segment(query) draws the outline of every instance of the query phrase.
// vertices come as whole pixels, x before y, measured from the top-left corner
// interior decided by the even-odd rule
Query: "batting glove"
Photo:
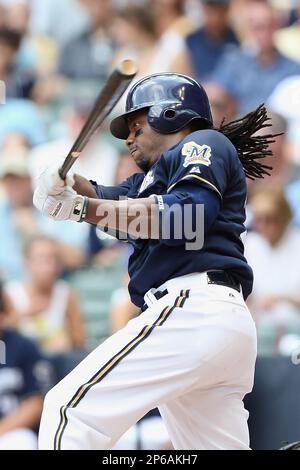
[[[88,198],[77,194],[71,187],[65,187],[65,189],[57,195],[49,195],[38,186],[34,192],[33,201],[34,206],[46,216],[57,221],[68,220],[72,220],[77,222],[81,222],[85,219],[88,205]]]
[[[56,166],[50,166],[43,171],[40,175],[37,180],[37,187],[49,195],[58,195],[62,193],[67,187],[72,188],[75,183],[74,176],[74,172],[70,170],[65,180],[61,179],[59,175],[59,168]]]

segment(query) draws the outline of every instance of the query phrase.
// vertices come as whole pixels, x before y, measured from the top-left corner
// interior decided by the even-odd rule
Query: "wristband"
[[[79,221],[80,223],[84,221],[85,221],[86,217],[87,217],[87,213],[89,202],[89,198],[86,196],[84,196],[84,198],[81,212]]]
[[[85,219],[87,214],[87,210],[89,201],[89,198],[85,196],[78,195],[75,199],[71,215],[69,218],[77,222],[83,222]]]

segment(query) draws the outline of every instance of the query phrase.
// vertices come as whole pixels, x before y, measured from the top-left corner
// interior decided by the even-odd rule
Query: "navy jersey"
[[[96,185],[96,189],[100,198],[117,200],[120,195],[132,198],[144,198],[153,195],[161,195],[160,200],[167,202],[172,199],[172,195],[184,195],[188,202],[188,194],[202,193],[205,211],[210,210],[205,201],[211,195],[218,200],[218,210],[212,223],[206,231],[202,248],[195,250],[187,250],[185,240],[174,243],[163,240],[133,240],[134,251],[129,260],[129,273],[130,277],[129,290],[133,302],[140,307],[143,303],[143,296],[150,288],[159,286],[170,279],[192,273],[210,270],[228,270],[242,286],[245,299],[252,291],[253,277],[252,271],[245,258],[242,236],[245,231],[244,223],[245,219],[246,187],[245,175],[235,147],[222,133],[211,129],[197,131],[190,134],[163,154],[147,174],[135,174],[119,186],[112,188]]]
[[[13,330],[6,330],[0,335],[1,346],[6,346],[0,349],[5,353],[5,360],[0,362],[0,418],[10,414],[18,407],[25,398],[34,395],[42,395],[48,387],[49,365],[42,357],[34,343]]]

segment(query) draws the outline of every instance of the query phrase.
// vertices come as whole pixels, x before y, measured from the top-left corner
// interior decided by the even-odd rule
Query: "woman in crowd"
[[[44,236],[37,236],[29,241],[25,250],[25,257],[28,274],[28,280],[24,282],[14,281],[7,283],[5,290],[11,300],[15,312],[13,316],[19,331],[37,341],[43,351],[50,353],[57,353],[66,352],[78,348],[83,348],[85,344],[85,338],[84,325],[80,313],[77,299],[74,292],[67,283],[59,278],[62,269],[58,243],[54,240]]]
[[[254,272],[254,288],[249,300],[258,330],[258,345],[261,353],[276,353],[280,348],[280,341],[283,336],[290,333],[300,335],[300,266],[297,254],[300,246],[300,231],[291,225],[292,212],[282,190],[277,187],[264,185],[254,189],[250,202],[250,206],[253,216],[253,225],[254,231],[247,235],[245,246],[246,257]]]

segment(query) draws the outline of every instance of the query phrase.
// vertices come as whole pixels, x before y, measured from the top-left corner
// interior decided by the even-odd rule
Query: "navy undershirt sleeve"
[[[119,198],[123,196],[125,197],[128,193],[129,187],[124,186],[120,185],[114,186],[109,186],[99,185],[95,182],[91,180],[90,181],[94,187],[96,192],[99,199],[114,200],[119,200]]]
[[[123,197],[127,197],[129,191],[133,188],[138,184],[142,182],[143,178],[144,177],[142,173],[136,173],[131,176],[118,185],[112,186],[106,186],[97,184],[94,180],[90,180],[90,182],[94,187],[97,194],[98,198],[102,199],[111,200],[118,200]]]

